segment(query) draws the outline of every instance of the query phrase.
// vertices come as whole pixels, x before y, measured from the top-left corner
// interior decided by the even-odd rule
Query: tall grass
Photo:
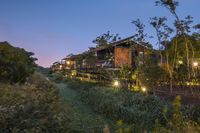
[[[69,83],[68,81],[68,86],[79,91],[80,93],[81,99],[86,103],[92,106],[93,109],[97,112],[103,114],[107,117],[111,118],[115,121],[121,120],[130,125],[133,130],[134,128],[134,131],[141,132],[145,129],[152,130],[156,120],[157,119],[161,120],[159,121],[164,121],[162,113],[163,112],[163,108],[165,108],[166,104],[158,98],[153,96],[146,95],[139,93],[130,93],[129,91],[125,90],[120,90],[107,87],[104,87],[88,83],[78,82],[74,81],[70,81]]]
[[[104,87],[97,84],[92,84],[87,82],[75,81],[66,81],[69,87],[78,91],[83,102],[91,106],[95,111],[104,115],[116,121],[120,120],[129,125],[131,132],[143,133],[147,131],[150,132],[156,131],[158,124],[158,120],[163,129],[169,122],[166,118],[172,119],[173,112],[173,108],[172,104],[166,102],[157,97],[140,93],[136,93],[125,90],[115,89],[111,87]],[[196,107],[180,108],[183,112],[182,116],[183,120],[181,120],[188,124],[190,123],[185,122],[189,120],[195,122],[192,120],[196,119],[197,123],[200,117],[198,110],[195,111],[192,109],[199,109],[197,105]],[[166,109],[168,111],[165,113]],[[168,131],[173,131],[172,129]],[[168,130],[166,127],[166,131]],[[188,132],[183,132],[186,133]]]

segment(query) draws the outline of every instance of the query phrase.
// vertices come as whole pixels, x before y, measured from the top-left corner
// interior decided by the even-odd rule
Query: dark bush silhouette
[[[8,42],[0,42],[0,82],[7,82],[12,83],[21,82],[21,83],[25,82],[26,78],[30,76],[34,71],[36,65],[35,62],[36,58],[33,58],[34,53],[25,51],[24,49],[11,46]]]

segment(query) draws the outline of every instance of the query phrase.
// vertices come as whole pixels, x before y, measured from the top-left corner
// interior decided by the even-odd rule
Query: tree
[[[147,34],[145,33],[144,32],[145,25],[139,20],[141,19],[137,19],[137,20],[132,21],[132,24],[134,24],[136,28],[136,34],[134,36],[134,41],[135,41],[139,44],[147,48],[150,48],[151,50],[152,46],[151,44],[148,44],[150,43],[146,41]]]
[[[168,39],[169,35],[170,34],[174,31],[164,23],[166,22],[164,21],[167,21],[167,18],[163,17],[162,18],[152,17],[154,18],[150,18],[150,23],[156,31],[156,35],[158,40],[158,47],[160,54],[160,63],[162,66],[163,60],[162,50],[166,49],[165,48],[165,43],[162,42],[164,42]]]
[[[191,55],[189,54],[190,50],[189,52],[190,47],[193,47],[192,44],[188,42],[187,34],[188,35],[189,34],[191,26],[190,25],[193,21],[191,16],[188,16],[184,19],[186,20],[181,20],[177,13],[176,12],[177,7],[179,4],[179,2],[175,0],[157,0],[156,3],[156,5],[160,5],[164,7],[170,11],[175,18],[175,22],[174,25],[176,29],[176,36],[182,36],[184,38],[185,46],[186,56],[187,72],[188,80],[192,79],[191,78],[191,67],[194,56],[193,54]],[[174,47],[175,52],[174,59],[174,63],[175,64],[177,56],[176,54],[178,50],[177,47],[177,42],[175,42],[175,49]],[[174,67],[175,65],[173,65],[173,66]],[[193,51],[193,48],[192,49]]]
[[[168,79],[168,74],[165,69],[164,69],[156,64],[158,64],[158,62],[155,58],[154,60],[151,56],[148,56],[148,57],[143,65],[139,66],[138,70],[137,68],[138,74],[138,78],[140,82],[143,85],[141,86],[145,86],[152,90],[155,95],[156,88],[159,84],[161,82],[166,81],[167,77]]]
[[[103,47],[107,47],[108,51],[108,53],[106,53],[105,58],[105,60],[110,60],[112,61],[114,57],[113,56],[112,47],[113,49],[112,45],[112,41],[113,42],[120,40],[121,40],[121,37],[119,37],[119,34],[115,34],[114,36],[114,34],[110,34],[110,31],[107,31],[109,32],[103,34],[99,36],[94,40],[92,42],[98,45],[96,45],[96,48]]]
[[[150,23],[154,28],[156,30],[156,34],[158,41],[159,50],[160,54],[160,63],[162,68],[166,69],[169,75],[170,90],[172,93],[173,87],[172,89],[173,77],[173,66],[172,68],[173,61],[172,64],[169,60],[169,52],[166,50],[168,46],[166,45],[168,44],[170,35],[173,31],[173,29],[168,26],[165,22],[167,21],[167,18],[164,17],[160,18],[155,17],[150,19],[151,20]],[[167,61],[166,62],[165,61],[163,65],[163,58]]]
[[[166,123],[163,127],[162,123],[161,125],[157,119],[155,126],[155,127],[153,132],[156,133],[199,133],[200,131],[200,125],[194,121],[193,120],[189,120],[185,118],[181,111],[181,97],[179,96],[177,96],[173,102],[172,115],[168,115],[169,111],[166,109],[164,109],[163,113]]]
[[[21,82],[25,82],[27,77],[29,77],[34,71],[36,66],[35,62],[36,60],[37,59],[33,57],[34,53],[25,51],[24,49],[11,46],[8,42],[1,42],[0,45],[0,82],[8,82],[12,83]]]
[[[97,61],[97,58],[94,53],[90,52],[86,52],[84,55],[84,59],[83,59],[85,62],[87,67],[92,68],[96,66],[94,65]]]
[[[164,7],[168,10],[174,15],[177,20],[179,20],[179,18],[176,12],[176,9],[179,4],[179,2],[175,0],[158,0],[154,3],[156,3],[156,6],[160,5]]]
[[[190,34],[192,26],[191,25],[193,22],[193,18],[189,15],[184,18],[186,19],[180,19],[180,18],[176,11],[177,7],[179,4],[179,2],[175,0],[157,0],[155,5],[160,5],[166,8],[175,18],[175,20],[174,25],[176,30],[176,34],[173,38],[172,40],[167,47],[166,51],[167,55],[168,68],[170,72],[170,89],[172,93],[172,82],[174,77],[178,82],[183,81],[191,81],[195,78],[196,80],[196,74],[195,69],[197,68],[194,68],[193,63],[197,61],[198,60],[197,55],[198,52],[196,42],[192,39]],[[193,37],[198,40],[199,36],[198,31],[197,33],[193,33]],[[200,25],[197,25],[192,28],[194,28],[198,29]]]
[[[200,40],[200,24],[198,24],[192,27],[196,30],[192,35],[193,36],[195,40]]]
[[[96,39],[92,41],[94,43],[98,45],[95,47],[107,46],[112,42],[114,42],[121,39],[119,36],[119,34],[113,35],[115,34],[110,34],[110,31],[107,31],[107,33],[105,33],[97,37]]]
[[[128,86],[130,85],[131,88],[131,85],[132,77],[134,70],[133,72],[133,68],[127,65],[123,65],[120,69],[119,73],[119,77],[124,81],[125,81],[125,85],[124,86],[130,89]]]

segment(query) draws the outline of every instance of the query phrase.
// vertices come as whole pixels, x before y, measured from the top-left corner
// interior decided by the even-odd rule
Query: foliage
[[[23,49],[11,46],[8,42],[3,42],[1,43],[0,44],[0,82],[8,82],[12,83],[21,82],[25,82],[26,78],[30,76],[34,71],[35,65],[36,67],[35,61],[36,59],[32,57],[34,54],[35,53],[28,52]]]
[[[58,91],[52,83],[44,78],[41,74],[36,73],[29,78],[26,84],[22,85],[14,84],[15,85],[4,84],[0,84],[0,132],[12,132],[19,133],[23,132],[38,133],[47,132],[51,133],[56,132],[65,132],[69,131],[68,127],[66,123],[70,121],[68,117],[66,117],[65,111],[62,107],[59,100]]]
[[[57,82],[58,80],[58,82],[62,80],[63,78],[63,74],[59,72],[54,73],[52,75],[53,79]]]
[[[120,77],[123,79],[128,79],[131,75],[131,67],[127,65],[123,65],[120,69]]]
[[[146,59],[145,64],[144,64],[137,69],[138,73],[138,78],[142,85],[148,87],[149,89],[153,89],[157,86],[160,85],[158,84],[164,81],[167,81],[169,77],[167,71],[161,67],[157,65],[157,61],[153,61],[150,57],[150,59]]]
[[[120,69],[119,74],[118,75],[121,81],[121,86],[119,87],[123,88],[127,88],[128,86],[128,89],[132,89],[132,86],[130,86],[134,84],[132,83],[133,79],[133,76],[131,76],[135,73],[134,72],[133,68],[128,65],[123,65]]]
[[[135,41],[139,44],[147,48],[150,48],[151,50],[152,47],[153,46],[146,41],[146,37],[148,37],[146,33],[144,33],[144,31],[145,25],[139,20],[141,19],[137,19],[137,20],[132,21],[132,24],[134,24],[136,28],[136,34],[134,36],[134,41]]]
[[[75,89],[80,92],[81,99],[86,103],[92,106],[95,111],[115,120],[122,120],[126,123],[133,125],[129,128],[137,132],[141,132],[146,129],[150,130],[151,129],[152,129],[156,119],[163,120],[162,115],[162,109],[163,109],[165,105],[166,104],[159,99],[159,98],[152,96],[145,95],[138,93],[133,93],[126,90],[116,90],[112,88],[104,87],[99,87],[98,85],[92,84],[73,81],[69,81],[67,82],[69,87]]]
[[[195,133],[199,131],[199,126],[196,122],[200,123],[199,105],[193,106],[180,106],[180,97],[176,98],[174,102],[172,108],[169,103],[164,102],[157,97],[145,95],[140,93],[135,93],[125,90],[119,90],[107,87],[102,87],[97,84],[93,84],[85,82],[77,81],[68,81],[67,83],[69,87],[74,89],[80,93],[80,97],[83,101],[85,103],[91,106],[97,112],[105,115],[106,117],[111,118],[117,121],[119,127],[119,131],[124,131],[127,129],[132,132],[142,133],[146,131],[151,131],[157,133],[163,132],[164,133],[186,133],[190,131],[191,133]]]
[[[150,23],[155,30],[156,30],[156,35],[158,40],[157,44],[158,42],[158,47],[160,55],[160,63],[162,66],[163,62],[163,57],[162,50],[165,49],[166,45],[166,43],[165,43],[169,37],[169,36],[173,31],[173,29],[169,28],[165,23],[166,20],[167,22],[167,18],[165,17],[160,18],[154,17],[150,19]]]
[[[192,117],[192,120],[196,121],[199,125],[200,123],[200,106],[198,105],[196,105],[192,107],[189,112],[190,116],[191,119]]]
[[[156,0],[156,2],[155,2],[157,6],[160,5],[166,8],[167,9],[178,19],[178,17],[176,13],[177,6],[179,5],[179,2],[175,0]]]
[[[166,117],[165,117],[167,122],[165,127],[159,124],[159,123],[157,120],[156,126],[154,130],[155,133],[162,133],[160,132],[165,133],[199,133],[200,131],[200,125],[199,125],[195,122],[191,120],[185,120],[183,115],[182,114],[181,110],[180,112],[181,103],[180,105],[180,100],[181,100],[179,96],[177,97],[176,98],[173,103],[173,113],[171,117],[170,118]],[[163,114],[166,115],[166,112]]]
[[[97,61],[97,57],[93,54],[95,53],[89,52],[85,54],[84,57],[84,61],[88,68],[89,67],[90,68],[96,66],[94,65]]]
[[[177,78],[181,80],[190,80],[195,76],[194,71],[192,67],[192,62],[196,60],[198,58],[196,55],[196,53],[197,49],[196,49],[194,41],[191,41],[191,38],[190,34],[192,26],[191,26],[193,22],[193,17],[192,17],[189,15],[184,18],[186,19],[180,19],[180,18],[176,11],[179,2],[175,0],[157,0],[156,3],[156,5],[160,5],[164,7],[171,12],[175,19],[174,25],[176,30],[176,33],[175,37],[172,38],[171,41],[170,45],[166,47],[165,51],[166,55],[172,57],[169,57],[169,61],[168,65],[170,65],[172,71],[171,72],[171,79],[173,76],[172,74],[175,74],[175,78]],[[177,63],[179,60],[183,61],[182,65],[179,65],[181,70],[181,73],[180,72],[178,69],[177,71]],[[192,28],[198,29],[198,23],[197,25]],[[196,35],[196,39],[192,39],[193,40],[198,40],[198,35],[197,37]],[[181,76],[181,74],[183,71],[185,76],[183,78],[183,73]],[[195,33],[197,35],[199,34],[197,32],[197,34]]]
[[[109,32],[103,34],[99,36],[94,40],[92,42],[98,45],[96,45],[96,48],[103,47],[104,47],[108,48],[108,52],[105,54],[103,58],[104,58],[104,60],[114,61],[113,60],[114,56],[113,58],[112,46],[112,43],[116,41],[121,40],[121,37],[119,37],[119,34],[115,34],[114,36],[114,34],[110,34],[110,31],[107,31]],[[92,55],[93,57],[95,56],[93,55]]]
[[[172,67],[173,65],[174,64],[174,68],[175,74],[174,72],[174,77],[176,80],[183,81],[187,79],[187,75],[184,73],[187,73],[187,59],[186,54],[187,56],[184,45],[185,44],[185,40],[182,35],[177,37],[173,38],[171,42],[167,45],[165,53],[166,52],[168,52],[169,63]],[[187,39],[190,44],[193,44],[188,46],[189,52],[188,50],[189,55],[191,55],[189,59],[190,63],[189,66],[190,72],[192,72],[193,66],[192,67],[194,59],[197,59],[197,62],[200,57],[199,54],[199,49],[200,47],[199,42],[194,39],[190,36],[186,36]],[[175,47],[179,50],[178,51],[174,52]],[[174,43],[178,43],[180,45],[175,46],[174,44]],[[174,63],[174,58],[176,55],[176,62]],[[180,62],[181,60],[181,64]],[[192,77],[192,74],[191,75]]]
[[[110,43],[121,39],[119,36],[119,34],[113,35],[115,34],[110,34],[110,31],[108,31],[108,32],[103,34],[99,36],[94,40],[93,39],[93,43],[97,44],[97,46],[95,47],[108,46],[109,44]]]

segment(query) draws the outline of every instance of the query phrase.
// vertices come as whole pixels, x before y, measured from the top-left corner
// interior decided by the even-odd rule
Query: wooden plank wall
[[[115,47],[114,52],[114,64],[116,68],[120,67],[124,65],[127,65],[132,66],[132,52],[131,48],[117,47]]]

